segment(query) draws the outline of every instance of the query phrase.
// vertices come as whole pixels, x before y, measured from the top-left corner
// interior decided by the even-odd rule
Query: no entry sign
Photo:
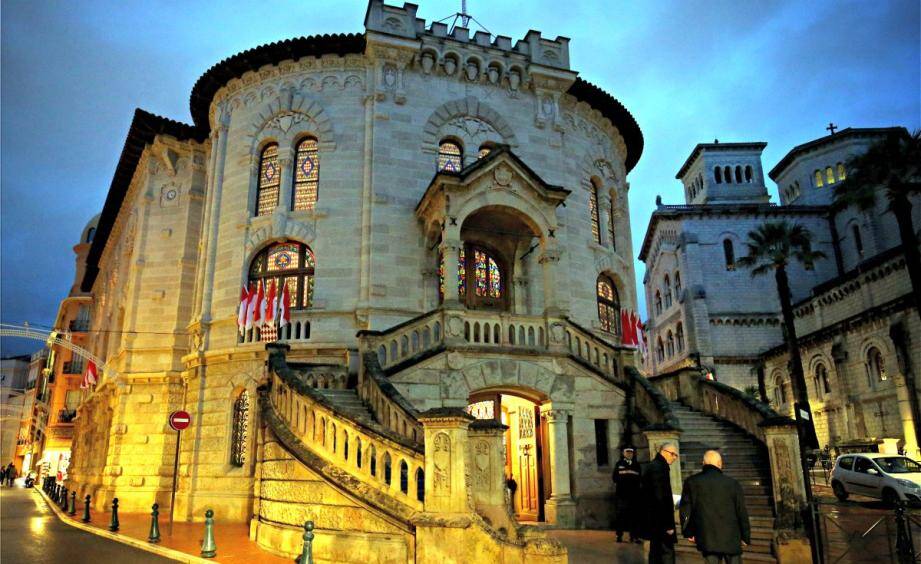
[[[176,411],[170,414],[169,423],[171,428],[177,431],[183,430],[189,427],[191,420],[190,414],[188,412],[179,410],[181,411]]]

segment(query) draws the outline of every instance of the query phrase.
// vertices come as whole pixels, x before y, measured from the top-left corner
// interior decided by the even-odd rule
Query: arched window
[[[816,187],[821,187],[824,185],[822,173],[819,169],[814,172],[814,182]]]
[[[837,166],[837,179],[839,182],[845,180],[846,178],[846,172],[845,167],[843,163],[838,163]]]
[[[742,177],[742,169],[740,165],[736,165],[735,170],[735,177],[736,183],[742,184],[741,183],[743,182]]]
[[[461,297],[467,296],[467,290],[468,286],[474,289],[472,296],[467,297],[467,304],[490,306],[503,306],[506,293],[506,283],[503,264],[494,252],[480,246],[467,244],[459,253],[458,275],[459,293]]]
[[[460,145],[452,141],[442,141],[439,146],[438,161],[437,165],[439,172],[443,171],[448,172],[458,172],[462,169],[463,157],[463,152]]]
[[[309,210],[314,208],[318,198],[319,167],[318,144],[317,139],[310,136],[300,141],[296,147],[295,169],[293,189],[292,210]]]
[[[422,468],[418,468],[416,472],[416,490],[417,488],[416,496],[418,501],[424,502],[425,484],[424,471]]]
[[[676,300],[680,299],[680,295],[682,291],[682,286],[680,272],[676,271],[674,276],[675,296]]]
[[[731,271],[735,270],[735,266],[734,249],[733,244],[731,240],[727,238],[723,242],[723,246],[725,263],[725,267],[727,271]]]
[[[672,304],[671,283],[667,273],[664,278],[664,306],[667,310]]]
[[[684,336],[683,323],[679,322],[676,328],[676,338],[677,352],[681,354],[684,350]]]
[[[787,401],[783,378],[779,374],[774,377],[774,388],[773,392],[774,400],[776,407],[780,407],[786,404]]]
[[[292,309],[303,309],[311,306],[314,283],[315,258],[309,247],[301,243],[290,241],[285,241],[278,243],[272,244],[257,255],[251,264],[249,278],[251,284],[255,285],[262,282],[266,288],[273,283],[276,288],[278,297],[282,295],[283,284],[287,285]]]
[[[656,352],[657,358],[659,362],[663,361],[665,357],[665,351],[663,342],[660,336],[657,339]]]
[[[355,458],[356,464],[358,468],[362,468],[363,464],[363,453],[362,442],[360,437],[356,437],[356,454]]]
[[[748,184],[753,182],[753,170],[751,166],[747,165],[745,168],[745,180]]]
[[[714,167],[714,179],[717,184],[721,184],[722,182],[722,175],[721,168],[717,166],[718,167]]]
[[[392,475],[392,467],[391,458],[389,452],[385,453],[383,461],[384,469],[384,481],[387,485],[391,485]]]
[[[620,314],[619,297],[615,286],[612,280],[606,276],[602,275],[597,278],[596,288],[598,315],[602,330],[613,333],[620,334]]]
[[[815,368],[814,375],[814,386],[816,391],[816,395],[820,398],[830,393],[830,387],[828,381],[828,375],[826,367],[822,363],[818,363]]]
[[[370,476],[377,476],[377,468],[376,449],[372,444],[370,448],[369,458]]]
[[[231,447],[230,462],[233,466],[242,467],[245,461],[248,433],[249,411],[249,399],[248,392],[243,389],[238,395],[233,404],[233,408],[231,438]]]
[[[832,168],[833,167],[828,166],[825,170],[826,180],[826,184],[831,185],[835,183],[835,179],[834,172]]]
[[[855,222],[852,226],[852,234],[854,239],[855,249],[858,255],[858,256],[862,256],[864,252],[864,248],[862,240],[861,233],[859,226]]]
[[[279,202],[280,170],[278,160],[278,144],[270,143],[261,151],[257,187],[256,214],[258,216],[271,214]]]
[[[408,494],[408,466],[405,460],[401,460],[400,465],[400,491],[404,494]]]
[[[483,144],[479,149],[478,153],[477,158],[480,159],[488,155],[492,150],[492,146],[487,144]]]
[[[88,229],[85,243],[92,243],[96,232],[96,227],[92,227]]]
[[[600,223],[598,203],[598,185],[595,180],[592,180],[590,194],[589,207],[593,240],[597,243],[601,244],[601,238]]]
[[[662,302],[661,293],[658,289],[655,294],[655,310],[657,315],[662,313]]]
[[[870,388],[875,388],[877,384],[889,380],[886,373],[884,360],[879,349],[875,347],[871,347],[867,352],[866,365],[866,369],[868,380],[868,384]]]
[[[723,171],[724,175],[724,180],[728,185],[728,183],[732,183],[732,170],[730,166],[725,166]]]
[[[674,335],[670,329],[667,334],[666,343],[667,357],[670,358],[674,355],[675,351]]]
[[[615,198],[613,193],[610,198],[609,223],[609,233],[610,245],[612,249],[616,251],[617,247],[616,243],[615,212]]]

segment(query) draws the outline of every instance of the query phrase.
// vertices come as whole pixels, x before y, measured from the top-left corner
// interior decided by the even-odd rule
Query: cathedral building
[[[792,148],[768,174],[779,187],[780,205],[770,204],[759,157],[765,143],[709,143],[697,145],[677,175],[684,189],[685,205],[659,205],[653,214],[639,256],[647,265],[645,279],[650,350],[645,366],[653,379],[686,366],[699,366],[717,380],[766,399],[781,413],[792,414],[793,400],[776,286],[772,276],[753,277],[736,263],[746,253],[747,234],[766,222],[786,221],[806,227],[812,233],[812,248],[826,255],[809,268],[796,264],[788,269],[805,374],[814,419],[821,445],[896,443],[917,456],[917,445],[906,381],[917,377],[921,361],[921,326],[914,307],[897,225],[885,194],[877,193],[876,207],[869,211],[834,205],[834,187],[846,177],[847,160],[900,128],[849,128]],[[921,229],[921,199],[914,197],[913,208],[915,230]]]
[[[635,350],[621,346],[619,312],[636,308],[627,176],[642,154],[643,136],[634,118],[616,99],[584,79],[571,67],[567,37],[546,38],[534,30],[519,40],[417,19],[414,4],[397,7],[370,0],[363,33],[290,39],[250,49],[213,65],[191,89],[191,125],[136,110],[87,257],[80,288],[92,298],[87,348],[105,362],[97,388],[87,392],[77,411],[68,486],[101,508],[118,496],[122,511],[148,511],[152,502],[169,506],[177,435],[166,422],[170,411],[186,410],[193,420],[178,444],[178,485],[173,512],[179,520],[201,520],[208,507],[223,521],[249,523],[253,540],[277,554],[298,552],[305,519],[316,521],[318,550],[330,560],[435,561],[457,547],[452,531],[465,531],[465,549],[511,561],[560,561],[560,547],[517,524],[542,521],[563,527],[608,526],[612,467],[625,433],[625,394],[637,378]],[[240,290],[253,284],[289,290],[290,324],[238,329]],[[504,500],[506,477],[519,485],[508,506]],[[464,528],[444,516],[463,515]]]

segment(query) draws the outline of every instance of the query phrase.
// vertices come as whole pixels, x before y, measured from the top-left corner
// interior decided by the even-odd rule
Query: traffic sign
[[[177,431],[181,431],[189,427],[192,418],[188,412],[180,410],[181,411],[176,411],[170,414],[169,423],[171,428]]]

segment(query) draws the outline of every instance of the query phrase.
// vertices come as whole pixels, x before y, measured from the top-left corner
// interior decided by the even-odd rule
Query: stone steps
[[[373,414],[358,395],[357,390],[353,389],[340,390],[332,389],[317,389],[318,392],[331,402],[336,409],[349,416],[370,421],[375,421]]]

